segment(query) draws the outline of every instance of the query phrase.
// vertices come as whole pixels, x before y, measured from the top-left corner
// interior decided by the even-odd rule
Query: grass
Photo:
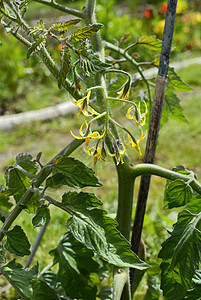
[[[184,110],[184,114],[190,123],[180,123],[172,119],[161,128],[156,158],[156,163],[160,165],[171,169],[175,165],[181,164],[193,171],[198,175],[198,181],[201,177],[201,163],[200,148],[201,140],[200,136],[201,130],[200,118],[201,104],[200,100],[201,92],[199,88],[201,81],[201,69],[196,66],[191,66],[179,71],[179,74],[184,80],[195,88],[192,92],[184,93],[179,94]],[[72,138],[69,132],[72,129],[77,130],[81,123],[80,119],[76,114],[72,114],[70,117],[55,119],[49,122],[35,122],[17,127],[10,131],[0,133],[0,169],[1,173],[0,178],[0,184],[4,184],[3,172],[7,166],[14,163],[15,156],[22,152],[26,152],[30,153],[35,157],[39,151],[43,151],[42,162],[45,163],[64,147]],[[166,234],[165,228],[171,226],[175,220],[176,216],[176,212],[163,212],[163,192],[165,184],[165,180],[159,178],[153,177],[147,209],[147,213],[144,225],[143,238],[149,250],[149,254],[153,257],[157,259],[157,254],[160,249],[160,245]],[[98,197],[103,201],[103,206],[114,218],[117,204],[117,180],[114,166],[112,160],[108,158],[105,163],[100,162],[95,166],[96,175],[103,184],[102,188],[95,189],[91,188],[84,188],[90,192],[95,192]],[[65,231],[65,226],[67,215],[51,207],[51,222],[47,230],[33,262],[39,261],[40,265],[40,270],[51,261],[51,257],[47,254],[49,250],[55,247],[59,238]],[[24,230],[28,235],[32,244],[39,230],[40,229],[33,229],[30,221],[33,216],[30,217],[25,211],[14,223],[21,224]],[[74,155],[84,162],[90,167],[93,167],[93,161],[82,150],[78,150]],[[47,95],[43,94],[44,87],[41,87],[41,95],[39,92],[39,98],[41,97],[40,106],[46,105],[48,100],[48,96],[51,91],[50,89]],[[136,162],[143,161],[133,149],[132,152],[128,151]],[[10,292],[4,295],[6,299],[17,299]],[[137,196],[137,189],[140,180],[136,180],[135,197]],[[52,190],[49,192],[57,198],[60,195]],[[31,100],[30,94],[30,106],[35,108],[34,104]],[[1,280],[0,284],[4,285],[6,282]],[[146,145],[144,140],[142,149]],[[137,299],[141,299],[140,292]],[[17,260],[23,262],[25,259]],[[53,86],[52,91],[57,87]]]

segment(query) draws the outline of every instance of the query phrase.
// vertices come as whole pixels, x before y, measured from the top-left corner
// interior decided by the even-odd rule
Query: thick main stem
[[[153,103],[152,113],[148,137],[145,154],[144,161],[146,163],[154,163],[155,154],[159,131],[163,105],[166,87],[166,81],[168,70],[169,65],[169,61],[171,50],[172,40],[174,29],[175,18],[176,14],[177,0],[168,0],[164,32],[163,37],[158,74],[155,93]],[[141,179],[135,218],[133,229],[132,240],[132,250],[137,254],[138,254],[141,236],[146,206],[147,199],[149,190],[150,180],[151,179],[150,175],[144,175]],[[131,285],[133,284],[135,271],[134,269],[131,269],[130,276],[131,274]]]

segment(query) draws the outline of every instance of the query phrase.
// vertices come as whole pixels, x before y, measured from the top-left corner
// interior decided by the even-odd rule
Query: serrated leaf
[[[24,174],[14,167],[9,167],[6,171],[6,180],[9,191],[10,190],[16,201],[17,203],[21,198],[22,196],[26,191],[30,185],[30,179],[24,175]]]
[[[164,119],[168,119],[170,117],[176,120],[184,122],[188,122],[185,117],[183,113],[183,109],[180,104],[180,100],[175,93],[174,94],[170,88],[167,88],[165,96],[164,106],[163,111],[162,120],[163,118],[162,123],[164,123]]]
[[[137,44],[141,44],[145,46],[146,48],[160,52],[162,44],[162,41],[158,39],[157,38],[154,34],[153,36],[142,36],[138,37],[137,42]]]
[[[201,298],[201,270],[197,270],[192,280],[191,288],[188,290],[184,299],[187,300],[200,300]]]
[[[70,157],[63,155],[54,160],[53,174],[55,174],[53,176],[48,178],[46,182],[47,187],[58,187],[60,186],[64,184],[75,188],[81,188],[86,186],[90,186],[99,187],[103,185],[99,182],[99,181],[94,175],[95,172],[91,169],[89,168],[81,162],[80,161]],[[59,181],[58,178],[61,179],[62,183],[63,184],[59,185]],[[54,182],[55,179],[55,184]]]
[[[37,173],[38,169],[39,166],[37,162],[33,160],[33,158],[30,154],[24,153],[19,154],[16,158],[16,161],[17,165],[21,166],[24,169],[31,174],[35,175]]]
[[[16,288],[18,293],[24,298],[22,299],[42,300],[46,300],[47,298],[51,300],[59,300],[60,298],[54,290],[49,286],[48,286],[46,282],[40,280],[36,277],[38,273],[38,265],[35,266],[31,269],[28,268],[24,269],[24,267],[20,264],[15,262],[15,259],[14,259],[1,269],[4,276],[9,279],[9,282]]]
[[[100,209],[94,208],[87,208],[88,204],[85,197],[83,193],[78,195],[75,194],[73,195],[68,193],[63,195],[62,200],[62,204],[69,210],[73,213],[72,217],[68,219],[67,226],[71,231],[74,237],[83,244],[89,249],[94,251],[104,259],[110,263],[114,265],[125,267],[132,267],[138,269],[145,269],[149,266],[138,258],[130,249],[130,245],[119,232],[116,228],[118,224],[116,221],[106,216],[106,212]]]
[[[191,280],[197,269],[201,260],[201,213],[196,215],[187,210],[183,210],[178,216],[178,220],[174,227],[170,237],[162,244],[162,249],[159,254],[159,257],[163,259],[161,266],[162,273],[161,276],[161,286],[166,300],[171,300],[173,299],[178,300],[182,299],[185,295],[186,291],[191,285]]]
[[[37,40],[33,42],[33,43],[29,49],[28,50],[27,55],[27,59],[32,55],[36,53],[42,49],[45,45],[47,36],[45,35],[41,35],[43,36],[39,36]]]
[[[28,255],[31,253],[30,250],[30,244],[24,232],[20,226],[16,225],[12,228],[12,229],[5,232],[6,237],[5,246],[6,250],[19,256],[23,256]]]
[[[16,287],[18,291],[28,299],[34,299],[32,298],[33,290],[31,285],[32,281],[32,278],[36,276],[38,273],[38,267],[37,265],[30,269],[29,268],[25,269],[24,268],[21,264],[15,262],[15,258],[14,260],[10,261],[6,266],[2,268],[2,272],[5,277],[8,278],[11,283]]]
[[[65,31],[79,23],[82,20],[80,19],[71,19],[73,20],[69,20],[63,23],[60,23],[54,24],[50,27],[48,31],[50,31],[54,29],[54,30],[61,31]]]
[[[9,210],[13,205],[13,204],[9,202],[9,196],[13,194],[12,193],[11,190],[6,189],[3,185],[0,185],[0,208],[6,211],[10,211]]]
[[[168,86],[172,89],[178,91],[188,91],[193,89],[189,86],[189,85],[185,83],[175,71],[173,67],[169,67],[168,72]]]
[[[61,65],[59,73],[58,83],[58,87],[61,88],[62,86],[63,81],[65,80],[68,73],[70,69],[71,65],[71,57],[69,51],[70,50],[66,47],[64,47],[62,48],[61,57],[61,61],[60,63]]]
[[[186,203],[191,201],[193,192],[191,186],[184,181],[179,179],[167,183],[165,190],[164,199],[164,208],[166,209],[170,209],[174,207],[180,207],[185,205]]]
[[[83,41],[89,38],[100,29],[104,26],[101,24],[93,24],[91,25],[90,25],[76,31],[76,32],[70,37],[76,41]]]
[[[50,219],[50,212],[48,207],[46,206],[48,205],[44,205],[40,206],[37,210],[36,215],[33,217],[32,222],[34,228],[37,227],[45,226],[49,221]]]
[[[96,299],[96,292],[97,290],[96,285],[93,281],[93,273],[98,271],[98,264],[94,261],[93,256],[93,252],[89,250],[78,241],[74,239],[73,235],[69,232],[66,232],[59,242],[56,249],[50,251],[50,253],[54,258],[54,263],[59,263],[59,270],[57,275],[58,281],[60,281],[66,293],[70,298],[85,299]]]

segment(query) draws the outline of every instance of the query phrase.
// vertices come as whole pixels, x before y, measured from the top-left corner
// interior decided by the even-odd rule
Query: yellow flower
[[[143,113],[140,112],[140,103],[139,101],[138,107],[134,106],[134,105],[129,108],[127,112],[126,117],[129,119],[133,119],[135,122],[138,128],[139,125],[143,126],[144,124],[145,126],[146,116],[148,112],[147,106],[145,102],[144,101],[145,107],[145,112]]]
[[[86,96],[80,99],[76,102],[74,101],[70,98],[69,98],[71,102],[78,106],[80,108],[78,114],[82,113],[81,112],[86,116],[99,115],[99,113],[94,110],[89,104],[90,97],[91,93],[91,91],[89,91]]]
[[[92,132],[89,128],[88,123],[85,121],[81,126],[79,130],[79,132],[80,136],[77,136],[72,133],[72,131],[70,131],[72,136],[77,139],[85,139],[85,145],[87,149],[88,146],[91,138],[94,139],[99,139],[103,138],[104,134],[105,136],[105,130],[102,135],[97,131]],[[83,131],[83,127],[86,126],[86,129],[84,133]]]
[[[122,163],[124,163],[123,158],[124,153],[125,155],[126,149],[123,143],[119,141],[118,140],[115,146],[116,150],[115,149],[115,153],[109,153],[111,152],[107,153],[110,154],[108,155],[115,158],[117,166],[120,163],[124,164]]]
[[[127,135],[126,139],[124,135],[124,141],[127,146],[130,146],[136,149],[140,155],[142,155],[139,145],[139,143],[146,137],[146,133],[143,137],[143,132],[141,128],[140,126],[141,131],[141,135],[140,139],[136,140],[131,135],[127,133]]]
[[[94,146],[90,148],[89,148],[87,152],[88,155],[93,157],[94,159],[94,165],[96,165],[98,159],[103,160],[101,161],[105,161],[104,157],[102,155],[102,151],[100,147],[96,147]]]
[[[126,82],[122,87],[120,91],[116,93],[119,95],[118,98],[122,98],[126,100],[127,99],[128,99],[129,94],[131,86],[131,77],[129,76],[127,81]]]

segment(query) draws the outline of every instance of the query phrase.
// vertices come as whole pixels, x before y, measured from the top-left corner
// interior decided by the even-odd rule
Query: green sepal
[[[89,203],[85,193],[79,194],[65,193],[62,198],[62,203],[68,210],[72,212],[73,216],[67,220],[67,226],[71,231],[73,235],[77,240],[83,244],[89,249],[95,252],[111,264],[123,267],[132,267],[138,269],[145,269],[149,267],[149,266],[137,257],[130,249],[130,245],[125,239],[119,232],[116,228],[118,224],[116,221],[106,216],[106,212],[100,209],[88,207]],[[93,205],[93,199],[92,202]]]
[[[179,213],[177,222],[174,226],[170,236],[162,245],[162,249],[159,254],[159,258],[162,258],[161,269],[162,270],[161,277],[161,287],[164,293],[165,299],[170,300],[174,299],[179,300],[183,298],[188,288],[190,288],[193,275],[194,275],[200,263],[201,259],[201,213],[197,214],[193,214],[186,209]]]
[[[71,65],[71,58],[68,47],[64,47],[66,46],[62,47],[61,56],[61,61],[60,63],[61,65],[59,73],[58,83],[58,87],[61,88],[62,86],[63,81],[65,80],[68,73],[70,69]]]
[[[145,46],[146,48],[160,52],[162,44],[162,41],[158,39],[157,38],[154,34],[153,36],[142,36],[138,37],[136,44],[140,44]]]
[[[82,20],[80,19],[71,19],[73,20],[69,20],[63,23],[60,23],[54,24],[47,30],[49,31],[54,30],[61,31],[65,31],[79,23]]]
[[[98,265],[93,258],[93,252],[87,249],[83,244],[76,240],[70,232],[66,232],[59,242],[56,248],[50,251],[50,255],[54,256],[54,264],[59,263],[59,270],[57,275],[57,279],[62,285],[66,293],[66,295],[72,299],[96,299],[96,291],[97,293],[96,282],[94,277],[95,275],[97,279]]]
[[[67,185],[71,187],[77,188],[81,188],[86,186],[90,186],[99,187],[103,185],[100,182],[94,175],[95,172],[91,169],[89,168],[81,162],[80,161],[70,157],[63,155],[54,160],[53,175],[46,180],[46,186],[49,187],[57,188],[63,185]]]
[[[103,26],[102,24],[93,24],[91,25],[90,25],[76,31],[71,37],[71,39],[75,40],[76,41],[83,41],[89,38],[95,33],[100,30]]]
[[[48,207],[46,206],[48,205],[43,205],[39,207],[38,208],[36,212],[36,215],[33,217],[32,222],[34,228],[36,227],[40,227],[44,226],[49,222],[50,218],[50,211]]]
[[[6,238],[5,245],[6,250],[19,256],[23,256],[31,254],[30,249],[30,244],[27,237],[22,229],[19,225],[15,225],[13,228],[7,231],[5,231]]]
[[[44,47],[46,43],[46,40],[47,36],[45,35],[41,35],[43,36],[39,36],[36,41],[34,41],[32,45],[31,44],[31,48],[30,46],[27,53],[27,59],[31,56],[39,51]]]

